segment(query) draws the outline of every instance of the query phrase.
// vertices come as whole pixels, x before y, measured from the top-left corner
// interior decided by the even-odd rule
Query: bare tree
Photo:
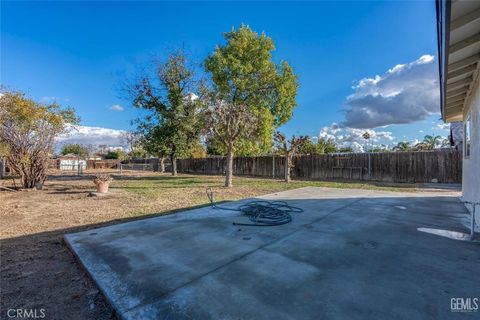
[[[275,132],[274,138],[277,143],[279,149],[284,153],[285,159],[285,177],[284,175],[285,182],[290,182],[291,178],[291,170],[294,166],[293,163],[293,159],[298,153],[300,147],[308,141],[308,137],[303,136],[295,137],[293,135],[289,142],[286,138],[285,135],[279,132]]]
[[[104,144],[102,144],[98,146],[99,150],[99,153],[103,155],[107,153],[108,149],[108,145]]]
[[[142,158],[147,156],[146,151],[143,147],[143,136],[141,132],[137,131],[126,131],[121,134],[121,138],[123,142],[127,144],[129,149],[128,156],[131,158],[142,157]]]
[[[135,150],[137,146],[140,139],[139,135],[136,132],[132,131],[126,131],[121,133],[121,140],[127,144],[129,149],[131,152]]]
[[[7,161],[14,171],[20,175],[22,186],[25,188],[33,188],[39,183],[43,183],[46,178],[46,171],[48,167],[48,161],[53,150],[55,139],[58,135],[64,131],[66,122],[75,123],[78,119],[76,118],[72,109],[61,109],[58,104],[45,105],[39,104],[28,98],[23,94],[18,92],[2,92],[0,99],[0,144],[5,146],[7,150]]]
[[[232,187],[233,167],[233,159],[235,144],[241,137],[247,133],[253,134],[256,130],[256,125],[255,116],[247,105],[243,104],[239,104],[229,103],[214,97],[210,101],[210,106],[206,113],[206,122],[209,133],[215,135],[227,148],[227,165],[226,172],[225,187]]]

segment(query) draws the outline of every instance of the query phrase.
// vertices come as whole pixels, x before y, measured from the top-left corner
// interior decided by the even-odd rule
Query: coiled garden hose
[[[248,202],[236,208],[229,208],[216,205],[214,201],[213,191],[209,188],[206,189],[207,196],[213,209],[217,209],[233,211],[237,211],[242,213],[250,219],[250,223],[233,222],[234,225],[249,226],[274,226],[286,224],[292,221],[291,213],[299,213],[303,212],[303,209],[288,204],[284,201],[278,201],[256,200]]]

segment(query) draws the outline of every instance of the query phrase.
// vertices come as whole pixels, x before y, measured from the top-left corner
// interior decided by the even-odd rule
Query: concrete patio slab
[[[295,215],[291,224],[273,227],[234,226],[232,222],[246,220],[237,212],[204,207],[170,215],[124,223],[64,236],[67,243],[118,313],[122,319],[390,319],[448,319],[480,316],[480,311],[467,313],[451,312],[451,298],[480,298],[479,272],[480,268],[480,244],[453,240],[416,230],[421,227],[466,232],[461,221],[468,218],[468,212],[455,194],[427,192],[408,193],[318,188],[302,188],[265,196],[260,198],[282,200],[305,210]],[[223,205],[233,209],[248,200],[243,200]]]

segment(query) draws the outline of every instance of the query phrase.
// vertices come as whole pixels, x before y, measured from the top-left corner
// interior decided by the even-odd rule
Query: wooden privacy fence
[[[120,170],[125,170],[156,171],[160,171],[160,158],[150,158],[148,159],[133,159],[123,160],[119,165]],[[171,170],[170,165],[170,161],[164,158],[164,165],[166,170]]]
[[[435,181],[443,183],[460,183],[462,176],[462,155],[458,151],[450,150],[437,150],[433,151],[403,152],[330,154],[322,155],[303,155],[295,157],[293,161],[292,178],[315,180],[364,180],[394,182],[418,182],[422,183]],[[243,175],[275,178],[279,179],[283,178],[285,162],[284,157],[276,156],[263,156],[261,157],[238,157],[233,160],[234,175]],[[212,157],[214,158],[190,159],[180,159],[177,164],[178,172],[219,175],[224,174],[226,162],[225,157]]]
[[[87,169],[110,169],[117,168],[119,163],[120,163],[120,160],[116,159],[106,159],[104,160],[87,160]]]
[[[259,176],[263,177],[274,177],[278,178],[284,176],[284,168],[285,162],[283,157],[261,156],[259,157],[238,157],[234,158],[233,169],[235,175]],[[218,175],[225,175],[226,157],[213,157],[211,158],[187,159],[177,160],[177,171],[185,173],[194,173]]]

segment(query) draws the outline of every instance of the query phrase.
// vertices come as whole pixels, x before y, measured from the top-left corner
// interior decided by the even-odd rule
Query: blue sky
[[[377,143],[419,139],[430,133],[446,135],[447,131],[439,128],[435,91],[432,81],[436,79],[436,61],[418,60],[425,55],[436,56],[435,8],[433,0],[417,2],[410,1],[396,2],[263,2],[175,2],[2,2],[1,19],[1,83],[8,88],[25,91],[33,98],[47,102],[54,99],[63,104],[73,106],[81,117],[83,125],[116,129],[128,129],[132,119],[138,116],[139,111],[131,107],[118,90],[119,84],[139,65],[145,65],[154,54],[162,58],[170,51],[180,47],[185,48],[193,60],[201,62],[217,45],[223,43],[222,33],[245,23],[258,32],[264,31],[276,42],[275,61],[287,60],[294,68],[299,77],[298,106],[291,121],[281,129],[288,134],[305,134],[316,137],[323,128],[323,135],[343,135],[344,141],[353,131],[347,128],[337,129],[332,123],[354,127],[365,126],[375,131],[390,132],[390,135],[380,134]],[[376,109],[376,119],[363,119],[364,108]],[[388,114],[393,114],[407,124],[389,124]],[[402,88],[409,83],[417,83],[413,91]],[[404,68],[391,69],[402,63]],[[430,99],[422,97],[425,91]],[[408,109],[408,115],[399,114]]]

